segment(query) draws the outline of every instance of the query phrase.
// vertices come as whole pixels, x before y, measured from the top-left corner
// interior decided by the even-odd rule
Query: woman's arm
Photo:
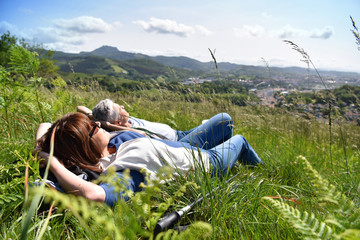
[[[84,197],[91,200],[96,201],[104,202],[106,197],[105,190],[101,187],[91,182],[86,181],[80,178],[71,172],[67,169],[60,163],[56,157],[52,157],[50,164],[50,171],[54,174],[62,188],[67,192],[75,195]],[[39,152],[37,150],[34,150],[34,154],[38,152],[38,158],[45,162],[49,161],[49,154],[43,151]]]
[[[35,140],[38,141],[48,130],[51,126],[53,124],[49,123],[41,123],[38,128],[36,133]]]
[[[41,123],[38,128],[35,136],[35,140],[36,142],[35,146],[38,147],[39,147],[39,141],[42,136],[46,133],[51,126],[53,124],[49,123]]]
[[[88,108],[84,106],[77,106],[77,112],[83,113],[84,114],[90,118],[92,120],[93,120],[92,111]]]

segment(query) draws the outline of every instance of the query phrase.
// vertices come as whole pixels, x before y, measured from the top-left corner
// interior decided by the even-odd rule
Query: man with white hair
[[[197,127],[186,131],[175,130],[168,125],[163,123],[153,122],[142,119],[131,117],[124,107],[115,103],[110,99],[106,99],[101,101],[94,107],[92,111],[86,107],[82,106],[77,106],[77,111],[86,114],[91,119],[102,121],[102,126],[111,131],[117,131],[121,130],[129,131],[133,131],[156,138],[159,138],[165,140],[185,142],[204,149],[210,149],[231,138],[233,134],[233,122],[231,116],[226,113],[219,113]]]

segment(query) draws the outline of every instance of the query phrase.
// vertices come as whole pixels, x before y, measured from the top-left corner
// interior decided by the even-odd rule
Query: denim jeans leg
[[[256,165],[260,163],[263,163],[254,150],[243,136],[237,135],[231,138],[225,142],[207,151],[209,155],[210,161],[214,168],[214,174],[219,175],[225,175],[233,168],[235,164],[238,160],[245,164],[252,165]]]
[[[203,149],[210,149],[222,143],[232,137],[233,131],[233,123],[232,119],[229,114],[225,113],[219,113],[211,118],[206,122],[190,130],[183,132],[183,136],[177,141],[185,142]]]

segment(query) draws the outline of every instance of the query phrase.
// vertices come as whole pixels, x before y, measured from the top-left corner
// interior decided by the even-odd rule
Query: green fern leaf
[[[285,203],[273,199],[268,197],[263,198],[270,202],[273,207],[293,226],[296,231],[300,233],[304,236],[309,239],[330,239],[333,233],[332,229],[323,222],[319,222],[315,217],[313,213],[310,214],[306,212],[302,213],[298,210]]]
[[[179,240],[196,239],[211,239],[213,235],[213,233],[212,226],[208,223],[198,221],[194,223],[193,223],[184,231],[180,233],[179,234],[177,230],[170,229],[165,232],[160,233],[156,236],[155,240],[166,240],[175,239]]]
[[[330,208],[332,208],[331,215],[330,213],[325,222],[333,224],[343,229],[360,228],[360,211],[353,201],[347,198],[345,194],[341,193],[334,185],[330,184],[327,180],[322,178],[318,172],[312,167],[305,157],[299,156],[297,159],[302,161],[305,165],[306,172],[304,171],[309,178],[316,189],[319,196],[319,201],[327,203]],[[333,206],[329,206],[330,203]]]
[[[343,233],[339,235],[340,238],[346,240],[356,240],[360,239],[360,230],[358,229],[347,229],[347,230],[343,232]]]
[[[39,65],[38,54],[36,53],[32,53],[20,46],[13,46],[10,50],[10,61],[11,69],[16,72],[20,73],[31,74],[33,75],[38,69]]]

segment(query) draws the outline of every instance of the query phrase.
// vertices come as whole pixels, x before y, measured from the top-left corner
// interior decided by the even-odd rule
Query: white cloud
[[[55,26],[60,29],[62,29],[65,31],[69,31],[77,33],[102,33],[110,31],[112,29],[112,25],[107,23],[101,19],[89,16],[81,16],[76,18],[70,19],[61,19],[55,20]]]
[[[135,24],[138,25],[148,32],[153,32],[165,34],[173,34],[177,35],[181,37],[186,37],[195,32],[193,27],[188,26],[184,24],[179,24],[175,21],[168,19],[160,19],[151,17],[149,22],[146,22],[142,20],[134,21]]]
[[[144,30],[148,32],[153,32],[163,34],[173,34],[182,37],[187,37],[195,33],[199,33],[206,36],[213,34],[212,32],[203,26],[200,25],[190,26],[184,24],[178,23],[176,21],[168,19],[160,19],[152,17],[149,21],[138,20],[133,22],[135,24],[139,26]]]
[[[51,44],[60,42],[65,44],[78,45],[85,43],[86,37],[85,35],[81,35],[75,34],[72,35],[65,31],[59,30],[60,29],[49,27],[51,28],[39,28],[34,35],[35,35],[37,39],[39,39],[42,43],[47,44]]]
[[[207,36],[210,36],[214,33],[213,32],[209,30],[205,27],[200,25],[196,25],[195,27],[198,31],[200,34]]]
[[[46,48],[54,50],[62,51],[71,53],[72,52],[79,52],[84,50],[83,47],[83,45],[72,45],[67,43],[61,42],[57,42],[53,43],[43,44],[47,47]]]
[[[121,26],[124,25],[120,22],[116,21],[112,23],[113,28],[123,27]]]
[[[265,30],[262,26],[258,25],[251,26],[249,25],[245,25],[241,28],[234,28],[233,30],[234,34],[238,37],[242,37],[244,36],[249,37],[253,37],[258,38],[256,37],[261,37],[265,34]]]
[[[52,43],[60,41],[59,36],[60,35],[61,35],[55,28],[49,27],[47,28],[39,28],[35,31],[34,36],[35,38],[39,40],[43,43]]]
[[[306,30],[293,27],[289,25],[283,26],[280,30],[267,32],[262,26],[258,25],[245,25],[241,28],[233,28],[233,33],[238,37],[247,37],[258,38],[262,37],[266,34],[278,37],[278,38],[285,39],[293,38],[297,37],[312,38],[327,39],[334,35],[334,31],[331,26],[327,26],[322,29],[318,29]]]
[[[57,46],[74,45],[81,45],[85,43],[88,39],[86,34],[99,33],[104,33],[108,32],[114,28],[118,27],[122,24],[118,22],[111,23],[107,23],[101,19],[93,17],[87,16],[82,16],[77,18],[69,19],[59,19],[53,21],[53,26],[47,27],[40,27],[36,29],[32,29],[20,30],[15,26],[9,23],[4,21],[0,22],[0,32],[4,32],[9,31],[14,34],[18,37],[23,37],[27,39],[34,40],[38,42],[48,46],[52,45]]]
[[[115,28],[120,27],[121,23],[118,22],[108,23],[99,18],[84,16],[75,18],[71,19],[62,19],[54,20],[52,26],[44,28],[40,28],[40,27],[35,30],[30,29],[27,31],[29,36],[33,36],[27,38],[32,38],[37,42],[43,43],[45,46],[56,49],[61,50],[65,50],[72,49],[76,46],[80,46],[86,44],[89,40],[88,34],[102,34],[107,33]],[[2,29],[2,25],[0,22],[0,30]]]
[[[331,37],[334,33],[334,31],[332,27],[328,26],[326,26],[326,27],[320,30],[317,29],[313,30],[312,31],[310,35],[311,38],[316,38],[327,39]]]
[[[295,28],[289,25],[285,25],[280,31],[278,31],[277,35],[278,37],[283,39],[286,38],[291,38],[295,37],[304,36],[309,35],[307,34],[309,33],[304,30]]]
[[[333,28],[329,26],[327,26],[324,28],[320,30],[319,29],[307,30],[295,28],[289,25],[286,25],[279,31],[276,34],[278,37],[284,39],[284,38],[303,37],[326,39],[330,38],[334,33]]]

